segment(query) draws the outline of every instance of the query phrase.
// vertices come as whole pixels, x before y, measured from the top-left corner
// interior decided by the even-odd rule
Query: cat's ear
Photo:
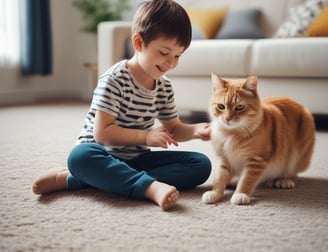
[[[218,75],[213,72],[212,71],[211,76],[213,91],[215,91],[222,88],[225,88],[227,84],[227,82],[219,77],[219,75]]]
[[[257,92],[257,88],[258,80],[257,75],[250,75],[247,79],[243,85],[243,87],[244,89],[252,92],[255,93]]]

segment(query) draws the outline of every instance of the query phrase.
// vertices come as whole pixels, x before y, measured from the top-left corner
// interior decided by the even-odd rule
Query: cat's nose
[[[228,123],[233,119],[230,117],[226,117],[224,118],[226,122],[227,123]]]
[[[224,119],[225,124],[229,125],[230,124],[230,120]]]

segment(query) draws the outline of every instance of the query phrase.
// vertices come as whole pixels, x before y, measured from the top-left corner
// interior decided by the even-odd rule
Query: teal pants
[[[174,186],[180,190],[193,188],[205,182],[209,176],[211,171],[211,163],[209,159],[206,155],[197,152],[177,151],[151,151],[130,160],[123,160],[113,156],[101,145],[96,143],[84,143],[76,146],[71,152],[68,158],[68,166],[70,173],[67,179],[67,189],[72,190],[91,186],[107,192],[115,193],[133,198],[143,199],[145,191],[150,184],[155,180],[169,184]]]

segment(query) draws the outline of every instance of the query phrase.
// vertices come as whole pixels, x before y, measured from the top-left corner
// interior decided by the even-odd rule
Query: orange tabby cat
[[[257,92],[258,76],[252,75],[245,80],[224,80],[212,72],[213,94],[210,101],[209,110],[212,130],[211,139],[219,161],[213,172],[213,189],[203,194],[202,199],[204,203],[215,203],[222,198],[226,187],[235,176],[239,179],[234,193],[230,201],[238,205],[249,204],[251,194],[259,183],[266,182],[268,186],[283,189],[294,188],[296,175],[308,168],[313,151],[315,140],[315,125],[311,113],[298,103],[286,97],[274,97],[261,100]]]

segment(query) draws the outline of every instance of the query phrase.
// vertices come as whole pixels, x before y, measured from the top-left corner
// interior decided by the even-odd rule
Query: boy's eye
[[[170,54],[167,52],[159,51],[162,56],[167,56]],[[175,55],[174,57],[175,59],[179,59],[180,57],[180,55]]]

